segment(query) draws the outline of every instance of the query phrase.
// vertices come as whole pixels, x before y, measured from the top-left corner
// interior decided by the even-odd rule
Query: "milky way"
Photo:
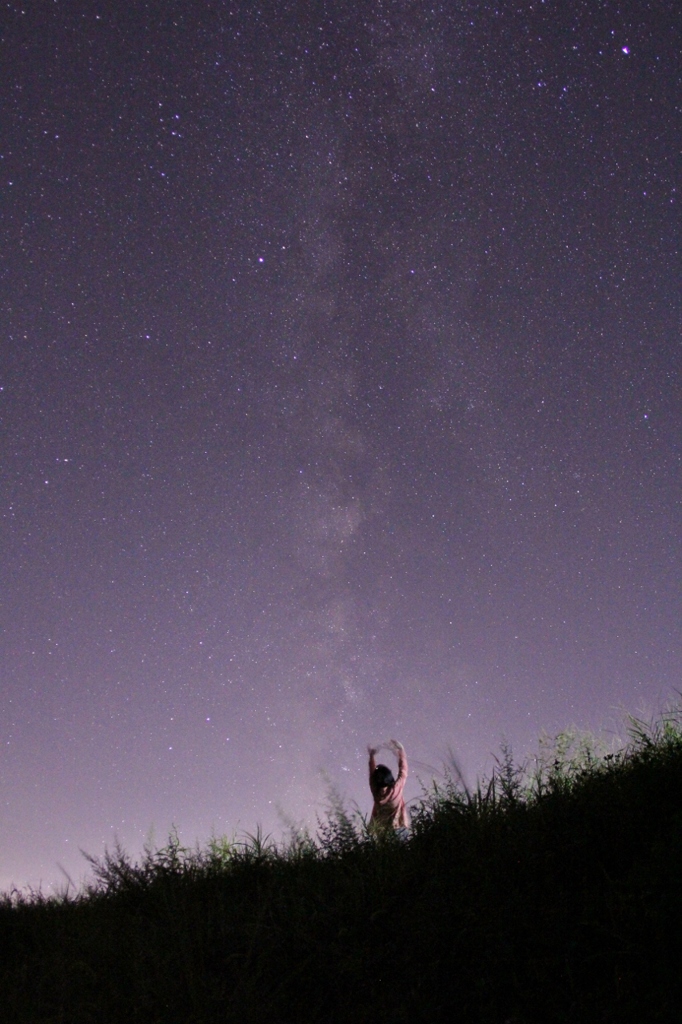
[[[680,284],[678,195],[680,16],[676,3],[562,3],[284,2],[95,4],[78,2],[6,7],[3,50],[1,310],[2,530],[0,886],[79,879],[87,867],[78,849],[98,854],[117,837],[132,852],[176,826],[185,842],[316,819],[331,784],[367,812],[366,747],[394,735],[404,742],[413,768],[406,793],[413,799],[451,752],[472,781],[505,739],[522,758],[543,729],[614,729],[624,709],[654,711],[680,686]]]

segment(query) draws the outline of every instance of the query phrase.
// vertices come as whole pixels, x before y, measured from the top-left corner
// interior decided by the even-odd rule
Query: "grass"
[[[94,880],[81,892],[55,896],[7,894],[0,903],[0,1004],[2,1021],[48,1024],[279,1022],[480,1022],[484,1024],[679,1022],[682,1017],[682,738],[679,713],[669,713],[650,729],[633,719],[629,744],[616,754],[598,754],[591,744],[565,733],[543,748],[536,763],[518,767],[504,750],[492,778],[471,791],[452,773],[422,796],[409,842],[369,835],[364,822],[335,800],[316,834],[297,833],[283,847],[258,834],[238,843],[216,839],[203,849],[184,849],[173,835],[163,849],[148,849],[138,864],[118,848],[91,862]]]

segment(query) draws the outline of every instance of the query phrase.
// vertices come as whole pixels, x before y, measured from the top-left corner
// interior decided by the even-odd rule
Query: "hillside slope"
[[[559,754],[530,780],[507,759],[489,784],[472,794],[450,780],[423,800],[409,842],[371,840],[338,806],[315,839],[304,835],[279,852],[257,837],[244,845],[216,842],[204,851],[184,851],[174,840],[136,866],[119,850],[94,865],[96,880],[86,893],[62,900],[7,896],[0,907],[0,999],[3,1021],[59,1024],[159,1022],[304,1022],[451,1021],[526,1024],[557,1022],[680,1022],[682,1010],[682,734],[669,723],[616,756],[567,759]]]

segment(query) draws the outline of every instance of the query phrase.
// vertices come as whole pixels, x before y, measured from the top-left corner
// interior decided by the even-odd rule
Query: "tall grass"
[[[119,847],[91,860],[92,879],[83,890],[48,899],[40,894],[7,894],[0,902],[0,1021],[59,1024],[94,1022],[279,1022],[452,1021],[525,1024],[552,1022],[678,1022],[682,1017],[682,733],[679,714],[671,711],[651,727],[632,719],[629,742],[618,752],[604,753],[584,737],[566,733],[542,745],[537,759],[519,767],[504,749],[490,778],[470,789],[454,768],[424,792],[413,813],[413,831],[409,842],[369,832],[366,821],[332,794],[328,813],[314,833],[294,829],[284,844],[259,833],[239,840],[213,839],[206,847],[184,848],[174,833],[160,850],[149,847],[136,863]]]

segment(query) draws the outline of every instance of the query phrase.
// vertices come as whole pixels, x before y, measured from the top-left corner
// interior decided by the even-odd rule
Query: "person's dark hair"
[[[392,771],[386,765],[380,764],[374,770],[372,774],[372,783],[376,788],[391,787],[396,783]]]

